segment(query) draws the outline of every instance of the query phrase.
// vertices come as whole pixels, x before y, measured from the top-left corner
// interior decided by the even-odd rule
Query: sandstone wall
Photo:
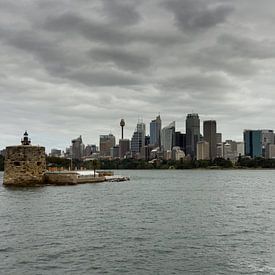
[[[45,147],[26,145],[21,145],[19,146],[10,146],[6,148],[5,166],[4,175],[4,184],[7,185],[25,186],[32,185],[43,184],[43,175],[46,170],[46,164]]]

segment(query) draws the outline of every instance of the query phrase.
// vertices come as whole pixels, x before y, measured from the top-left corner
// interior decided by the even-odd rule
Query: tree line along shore
[[[82,169],[86,170],[99,169],[105,170],[106,169],[231,169],[258,168],[275,169],[275,159],[253,158],[253,159],[246,157],[239,157],[237,162],[233,163],[232,161],[221,158],[217,158],[214,160],[181,160],[177,161],[169,160],[158,160],[147,162],[149,161],[134,159],[118,159],[110,160],[104,159],[85,161],[78,161],[65,158],[53,157],[47,157],[47,168],[69,169],[73,166],[73,169]],[[0,155],[0,171],[4,171],[4,157]]]

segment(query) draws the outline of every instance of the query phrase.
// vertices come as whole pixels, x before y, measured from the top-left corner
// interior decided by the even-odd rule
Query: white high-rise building
[[[141,152],[141,148],[145,146],[145,140],[146,130],[145,125],[143,122],[139,122],[138,121],[137,126],[132,136],[131,143],[131,151],[134,155]]]
[[[162,124],[160,116],[157,116],[156,119],[152,120],[150,123],[150,144],[155,146],[156,147],[160,147],[161,143],[161,124]]]
[[[209,143],[206,141],[201,141],[197,142],[196,150],[197,154],[197,160],[209,160],[210,156],[209,158]]]
[[[172,150],[173,147],[175,143],[175,121],[173,121],[167,126],[162,129],[161,134],[161,143],[164,151]]]

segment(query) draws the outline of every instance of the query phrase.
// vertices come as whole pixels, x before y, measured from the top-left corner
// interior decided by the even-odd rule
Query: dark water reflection
[[[124,273],[141,274],[275,274],[275,171],[120,171],[118,173],[132,177],[130,182],[92,184],[86,185],[19,189],[0,187],[0,274],[99,274],[103,273],[118,274]],[[0,183],[3,176],[0,172]]]

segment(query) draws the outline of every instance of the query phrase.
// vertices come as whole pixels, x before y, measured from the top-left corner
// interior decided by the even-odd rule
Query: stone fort
[[[26,131],[20,145],[16,146],[10,146],[6,147],[4,180],[2,184],[7,185],[22,186],[39,185],[43,184],[44,178],[44,174],[46,170],[46,162],[45,147],[31,145],[31,142]]]

